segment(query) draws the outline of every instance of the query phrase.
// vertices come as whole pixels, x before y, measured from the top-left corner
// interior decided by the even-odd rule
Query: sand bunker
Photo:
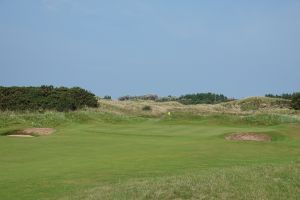
[[[8,136],[17,137],[27,137],[40,136],[44,136],[52,134],[55,130],[52,128],[27,128],[27,129],[16,131],[13,133],[8,135]]]
[[[11,134],[13,135],[8,135],[6,136],[13,137],[35,137],[31,135],[19,135]]]
[[[228,140],[245,141],[271,141],[271,137],[265,134],[251,133],[233,133],[233,134],[226,136],[225,139]]]

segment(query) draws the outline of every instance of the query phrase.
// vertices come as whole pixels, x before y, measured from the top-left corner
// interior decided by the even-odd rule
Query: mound
[[[265,134],[249,133],[236,133],[229,135],[225,137],[226,140],[230,140],[243,141],[271,141],[271,137]]]
[[[12,134],[8,135],[11,136],[18,137],[22,137],[39,136],[44,136],[52,134],[55,130],[52,128],[28,128],[26,129],[17,131]]]
[[[290,109],[290,100],[282,99],[278,98],[260,97],[250,97],[248,98],[243,99],[227,102],[228,103],[223,103],[222,105],[227,108],[237,108],[243,111],[253,111],[257,110],[276,109]]]

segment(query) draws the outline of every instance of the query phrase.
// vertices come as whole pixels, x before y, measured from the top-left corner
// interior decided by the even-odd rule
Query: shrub
[[[300,92],[296,93],[294,93],[292,99],[291,103],[291,107],[296,110],[300,110]]]
[[[75,110],[86,106],[89,107],[98,107],[98,102],[94,94],[83,89],[78,87],[68,88],[64,87],[42,86],[40,87],[0,87],[0,110],[11,110],[15,111],[30,110],[51,110],[64,111]]]
[[[109,96],[107,95],[103,97],[103,99],[110,100],[112,99],[111,96]]]
[[[147,105],[143,107],[142,110],[145,111],[151,111],[151,109],[152,111],[151,106]]]

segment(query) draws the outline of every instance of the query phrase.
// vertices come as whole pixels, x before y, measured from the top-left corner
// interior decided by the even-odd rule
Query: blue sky
[[[9,86],[33,85],[78,86],[83,87],[99,95],[110,95],[117,97],[128,94],[135,95],[154,93],[161,95],[178,95],[187,93],[204,92],[210,91],[224,94],[231,97],[242,97],[275,93],[300,91],[300,1],[296,0],[225,0],[114,0],[0,0],[0,85]]]

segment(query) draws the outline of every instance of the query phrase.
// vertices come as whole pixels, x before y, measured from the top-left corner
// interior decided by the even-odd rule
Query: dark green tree
[[[300,92],[296,93],[294,93],[291,101],[291,107],[296,110],[300,110]]]

